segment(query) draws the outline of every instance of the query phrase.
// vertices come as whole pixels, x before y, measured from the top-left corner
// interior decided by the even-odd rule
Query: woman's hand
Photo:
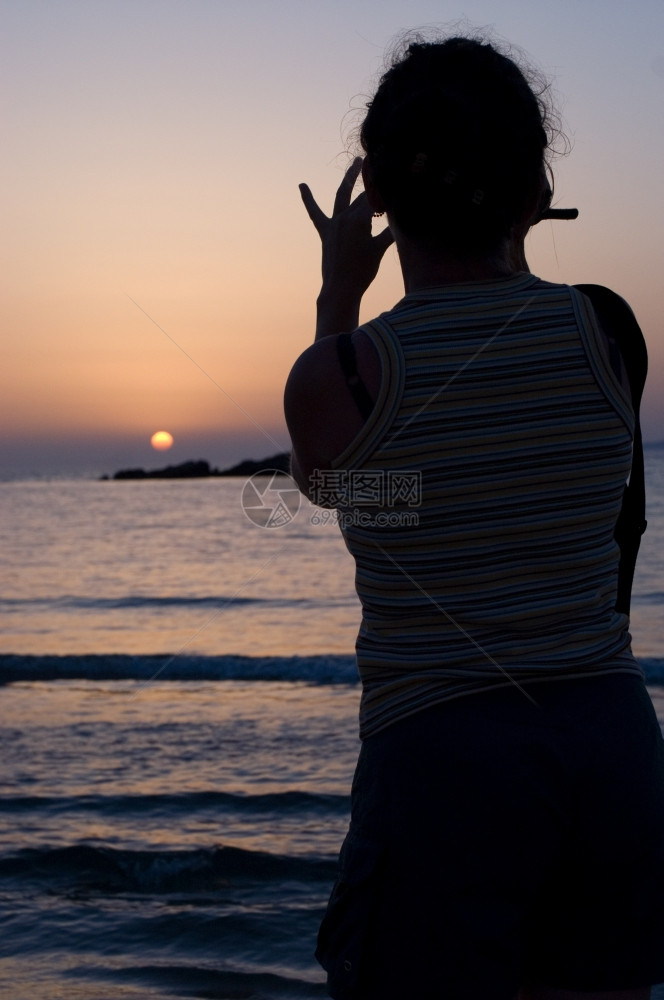
[[[389,228],[374,237],[371,230],[372,210],[364,191],[351,201],[354,186],[362,168],[362,159],[357,157],[346,172],[336,194],[332,216],[328,218],[320,208],[306,183],[300,185],[302,201],[322,241],[322,287],[318,299],[318,319],[315,338],[354,329],[358,323],[360,303],[363,295],[376,276],[384,253],[394,240]]]

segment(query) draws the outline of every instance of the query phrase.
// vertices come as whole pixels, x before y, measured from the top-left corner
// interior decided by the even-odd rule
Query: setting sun
[[[168,431],[156,431],[151,438],[151,444],[153,448],[160,451],[169,449],[173,443],[173,437]]]

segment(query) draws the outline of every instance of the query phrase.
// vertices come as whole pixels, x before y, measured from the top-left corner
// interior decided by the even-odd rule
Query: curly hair
[[[463,251],[483,252],[497,248],[546,186],[544,178],[549,165],[547,154],[562,133],[549,99],[549,85],[532,70],[521,69],[513,59],[499,51],[495,43],[457,35],[441,41],[409,40],[397,53],[390,68],[383,75],[360,128],[359,139],[368,159],[375,187],[404,234],[428,244]]]

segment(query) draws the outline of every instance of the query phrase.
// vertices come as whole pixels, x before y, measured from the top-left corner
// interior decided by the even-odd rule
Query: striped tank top
[[[334,463],[332,473],[344,487],[337,514],[344,539],[356,563],[356,588],[363,609],[356,649],[361,682],[360,737],[365,738],[407,715],[455,697],[517,683],[627,671],[643,675],[631,652],[627,617],[615,611],[619,551],[613,535],[630,466],[634,418],[630,398],[614,374],[590,302],[572,287],[545,282],[525,272],[511,278],[421,290],[406,295],[392,310],[363,326],[380,356],[382,380],[374,408],[361,431]]]

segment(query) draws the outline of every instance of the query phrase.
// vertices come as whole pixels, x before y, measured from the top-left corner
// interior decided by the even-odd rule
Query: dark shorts
[[[519,987],[528,984],[589,991],[629,989],[664,981],[664,753],[659,724],[644,684],[636,675],[616,675],[529,685],[530,702],[516,687],[464,697],[415,714],[363,742],[353,785],[351,825],[340,855],[340,873],[320,930],[317,957],[327,971],[330,996],[360,1000],[513,1000]]]

